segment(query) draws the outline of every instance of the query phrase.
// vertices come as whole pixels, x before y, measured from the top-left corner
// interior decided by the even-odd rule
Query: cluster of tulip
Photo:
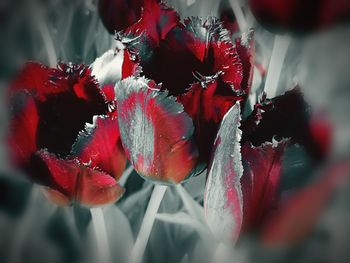
[[[126,190],[118,183],[123,173],[128,160],[140,176],[156,185],[167,185],[180,184],[198,175],[207,176],[204,203],[206,217],[209,227],[221,240],[236,241],[241,233],[268,223],[265,219],[277,205],[282,171],[282,161],[285,150],[291,144],[298,143],[318,162],[328,153],[324,138],[319,138],[320,131],[311,120],[308,106],[303,98],[301,90],[297,87],[279,96],[272,98],[261,95],[259,101],[244,118],[242,112],[247,112],[255,64],[254,33],[252,29],[232,41],[230,32],[215,18],[202,19],[193,17],[181,19],[178,13],[159,0],[141,0],[119,1],[99,0],[99,8],[101,18],[109,32],[115,33],[117,47],[96,60],[91,66],[61,63],[54,69],[35,62],[28,63],[12,84],[8,93],[11,109],[10,131],[8,141],[13,163],[25,173],[35,183],[40,185],[49,199],[60,205],[68,205],[77,202],[90,207],[99,206],[116,202]],[[270,7],[267,24],[275,23],[279,19],[286,19],[286,23],[280,23],[282,28],[288,28],[288,16],[273,9],[279,6],[272,1],[251,1],[252,9],[259,19],[268,17],[260,10]],[[313,21],[312,26],[321,26],[326,19]],[[296,6],[292,10],[299,10],[299,1],[290,1]]]

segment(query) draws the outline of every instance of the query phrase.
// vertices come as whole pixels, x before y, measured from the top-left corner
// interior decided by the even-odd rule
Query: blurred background
[[[8,164],[7,151],[4,141],[7,132],[8,112],[5,96],[6,89],[26,61],[33,60],[53,66],[59,61],[90,64],[105,52],[115,46],[114,36],[108,33],[100,19],[96,0],[0,0],[0,125],[1,129],[0,160],[0,263],[79,262],[97,262],[90,214],[88,209],[76,205],[65,208],[57,208],[47,201],[41,192]],[[329,158],[323,165],[313,163],[301,147],[297,145],[289,148],[284,158],[281,190],[285,195],[301,187],[309,187],[315,191],[300,200],[309,205],[296,210],[286,218],[285,237],[302,230],[309,211],[319,204],[317,200],[324,199],[322,208],[311,228],[297,243],[285,245],[282,238],[273,245],[267,245],[254,233],[243,237],[233,251],[230,262],[350,262],[350,179],[338,181],[332,189],[327,188],[327,183],[319,185],[317,179],[340,160],[348,163],[350,150],[350,24],[343,22],[307,34],[283,32],[290,42],[278,84],[277,95],[299,84],[307,101],[322,120],[327,117],[331,122],[332,134]],[[186,212],[186,197],[181,196],[176,188],[170,188],[162,202],[160,213],[175,214],[172,220],[165,218],[157,220],[147,249],[146,262],[208,262],[212,251],[203,249],[204,245],[200,233],[192,223],[181,223]],[[276,34],[275,30],[267,30],[265,24],[256,20],[246,0],[167,0],[183,17],[212,15],[220,18],[233,33],[233,38],[240,34],[232,6],[238,5],[243,12],[248,28],[255,28],[257,66],[255,70],[253,93],[259,94],[263,88]],[[114,262],[126,262],[127,254],[137,233],[152,191],[152,185],[144,181],[133,172],[126,184],[126,195],[115,205],[104,208],[109,240]],[[205,175],[201,175],[184,185],[192,199],[202,206]],[[316,11],[319,1],[311,1]]]

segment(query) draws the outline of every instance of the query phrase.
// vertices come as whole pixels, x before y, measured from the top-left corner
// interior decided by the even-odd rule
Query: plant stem
[[[42,39],[47,55],[47,57],[50,67],[55,67],[57,62],[57,57],[53,40],[51,36],[50,31],[44,17],[43,12],[43,10],[37,1],[34,1],[34,3],[32,7],[33,9],[33,17],[37,24],[37,27],[41,35]]]
[[[119,180],[119,184],[124,187],[129,177],[133,171],[134,170],[132,165],[130,165],[123,173],[120,179]]]
[[[242,9],[240,5],[240,1],[236,0],[229,0],[229,2],[236,18],[237,22],[238,25],[241,32],[245,32],[249,29],[248,28],[247,22],[244,15],[242,11]]]
[[[21,254],[22,247],[24,244],[26,236],[28,233],[28,228],[29,230],[32,222],[33,224],[33,209],[39,195],[39,190],[37,186],[33,185],[31,192],[30,198],[28,204],[22,217],[20,220],[16,230],[15,231],[13,239],[13,243],[12,243],[9,256],[10,256],[10,258],[9,262],[14,263],[16,263],[21,262],[21,258],[22,252]]]
[[[143,255],[154,223],[156,216],[158,210],[161,202],[167,189],[167,186],[161,185],[155,185],[154,189],[145,214],[140,230],[131,254],[131,258],[130,263],[141,263]]]
[[[290,38],[286,36],[281,36],[277,35],[275,38],[272,52],[268,70],[264,89],[267,95],[267,98],[271,98],[275,97],[277,92],[279,80],[283,65],[284,60],[289,46],[290,40]]]
[[[233,258],[232,248],[228,246],[229,245],[223,243],[219,243],[215,251],[212,262],[220,262],[225,263],[232,262]]]
[[[98,257],[98,262],[105,263],[110,263],[111,261],[111,257],[110,250],[107,233],[104,217],[102,209],[103,208],[97,207],[90,209],[93,225],[95,232],[97,249],[98,249],[97,253]]]
[[[69,229],[72,234],[74,241],[79,249],[81,248],[81,244],[78,230],[76,226],[75,218],[74,213],[73,207],[64,207],[63,210],[67,225]]]

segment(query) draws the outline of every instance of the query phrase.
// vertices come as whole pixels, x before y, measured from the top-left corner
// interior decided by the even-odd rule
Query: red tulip
[[[301,242],[310,234],[320,218],[326,210],[328,205],[340,189],[345,185],[349,184],[350,161],[346,159],[334,163],[330,165],[314,180],[302,188],[294,191],[281,201],[278,204],[279,209],[275,211],[269,216],[264,225],[261,237],[262,242],[266,246],[284,247],[288,246],[292,246]]]
[[[233,108],[225,116],[222,122],[215,142],[215,146],[211,156],[211,164],[208,170],[208,177],[204,202],[206,209],[206,218],[215,235],[222,241],[236,241],[242,233],[251,231],[255,229],[261,230],[272,213],[279,208],[280,198],[280,184],[282,173],[282,162],[286,148],[291,143],[298,143],[304,146],[306,151],[312,155],[318,161],[323,159],[327,153],[321,151],[329,149],[323,140],[320,144],[320,138],[324,138],[323,126],[315,126],[315,122],[311,122],[308,113],[308,108],[299,89],[295,89],[270,100],[263,97],[261,103],[256,105],[254,111],[241,123],[242,139],[238,130],[239,123],[239,112]],[[244,169],[239,168],[243,165]]]
[[[121,144],[117,120],[113,118],[106,97],[91,74],[90,69],[82,65],[59,64],[57,68],[49,68],[37,63],[28,63],[11,87],[10,92],[12,115],[10,122],[10,131],[8,140],[12,159],[15,165],[24,170],[31,179],[45,187],[49,196],[55,201],[61,204],[65,204],[71,201],[77,201],[87,205],[98,205],[113,202],[121,196],[123,190],[117,182],[125,167],[126,159]]]
[[[257,147],[252,146],[249,142],[242,146],[242,158],[244,165],[244,172],[241,181],[243,196],[243,221],[242,230],[247,231],[255,228],[262,224],[267,216],[277,205],[279,198],[279,189],[282,172],[282,161],[284,154],[284,152],[288,144],[288,140],[283,140],[279,142],[265,143]]]
[[[241,148],[240,146],[241,132],[239,128],[241,119],[240,106],[237,102],[225,116],[222,122],[215,142],[211,161],[208,170],[208,175],[204,199],[205,216],[208,224],[213,233],[220,241],[227,242],[237,239],[240,233],[242,223],[244,219],[243,214],[243,201],[244,195],[242,195],[241,178],[243,174],[243,168],[241,160]]]
[[[105,26],[111,34],[112,33],[122,31],[127,34],[131,33],[137,35],[142,33],[153,39],[155,42],[159,42],[180,20],[178,14],[172,9],[168,7],[159,0],[99,0],[99,10],[100,16]]]
[[[141,75],[152,81],[143,81],[147,84],[138,84],[138,89],[129,89],[125,91],[126,87],[141,82],[129,80],[122,85],[116,87],[119,111],[124,113],[137,105],[133,98],[138,94],[141,102],[150,96],[159,97],[168,96],[171,106],[161,106],[167,109],[176,107],[184,118],[192,120],[187,125],[183,126],[186,140],[191,137],[191,154],[181,158],[193,160],[182,175],[175,178],[161,178],[164,174],[153,174],[139,169],[140,174],[162,181],[180,182],[193,173],[192,169],[197,166],[200,171],[207,165],[211,151],[220,122],[227,111],[238,101],[244,101],[251,87],[254,48],[251,34],[232,43],[227,36],[228,32],[221,27],[220,23],[210,18],[204,22],[199,19],[188,19],[183,23],[179,23],[157,42],[152,38],[147,37],[141,40],[137,52],[137,61],[142,69]],[[146,114],[145,105],[140,105],[141,110],[137,114],[118,118],[122,131],[127,124],[126,133],[122,135],[122,141],[127,153],[135,167],[144,167],[145,157],[136,157],[141,151],[140,146],[135,148],[131,143],[136,135],[128,132],[130,128],[128,123],[136,122],[138,127],[143,127],[145,118],[137,117]],[[156,144],[158,139],[153,133],[137,133],[139,143],[151,141],[151,145]],[[168,127],[164,127],[164,131],[159,132],[159,136],[167,136],[176,130],[170,128],[180,125],[170,119]],[[161,167],[168,163],[167,159],[150,162],[154,166]],[[156,118],[155,111],[146,118]],[[157,131],[157,127],[153,123],[151,131]],[[158,156],[166,156],[166,152],[158,152]],[[181,133],[174,137],[181,141]],[[149,94],[151,88],[153,95]],[[183,108],[184,113],[179,109]],[[171,115],[171,111],[166,113]]]
[[[329,148],[330,139],[324,137],[329,137],[329,127],[319,125],[310,115],[310,110],[304,99],[299,87],[296,88],[270,100],[263,97],[261,102],[256,105],[254,110],[250,116],[243,122],[242,126],[243,134],[242,143],[251,142],[253,145],[258,146],[274,138],[279,140],[283,138],[291,138],[293,143],[297,143],[303,146],[304,148],[315,161],[323,161],[329,152]],[[326,139],[325,142],[320,140]]]
[[[275,31],[289,31],[302,33],[317,30],[337,23],[349,19],[350,13],[350,2],[347,0],[333,1],[335,0],[315,0],[311,1],[291,0],[250,0],[250,7],[257,20],[264,25],[267,29]]]

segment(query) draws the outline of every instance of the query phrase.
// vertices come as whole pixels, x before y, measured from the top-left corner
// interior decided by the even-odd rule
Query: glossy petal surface
[[[129,159],[139,174],[149,179],[167,183],[178,183],[184,180],[190,175],[192,170],[197,163],[198,153],[192,138],[193,132],[193,125],[191,120],[183,110],[182,106],[166,93],[148,87],[148,82],[145,78],[137,79],[129,78],[116,85],[116,92],[118,104],[118,118],[122,142],[126,153]]]
[[[213,158],[209,167],[204,201],[205,215],[209,226],[216,237],[223,242],[229,242],[237,239],[240,232],[243,216],[243,200],[240,180],[243,173],[240,144],[241,132],[239,128],[240,122],[240,106],[238,102],[231,109],[224,118],[217,136],[214,147]]]

